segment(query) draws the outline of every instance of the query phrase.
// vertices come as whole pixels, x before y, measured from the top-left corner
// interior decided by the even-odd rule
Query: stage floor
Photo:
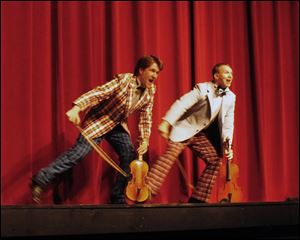
[[[244,203],[209,204],[151,204],[117,205],[108,204],[100,205],[59,205],[1,206],[1,238],[26,237],[41,239],[41,237],[49,239],[55,239],[52,237],[71,236],[75,239],[95,239],[101,236],[108,240],[122,236],[122,239],[149,239],[166,236],[170,233],[187,236],[190,234],[203,234],[206,236],[214,236],[225,237],[225,235],[242,234],[256,238],[265,234],[274,235],[274,238],[267,239],[276,239],[282,235],[287,239],[298,239],[299,211],[299,201],[282,202]]]

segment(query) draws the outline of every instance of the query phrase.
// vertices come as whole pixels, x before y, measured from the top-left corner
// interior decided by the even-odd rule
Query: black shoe
[[[113,204],[127,204],[126,200],[124,199],[126,198],[114,198],[116,199],[111,199],[110,203]]]
[[[207,203],[205,201],[199,200],[195,198],[191,197],[190,197],[188,201],[188,203]]]
[[[110,197],[110,203],[113,204],[125,204],[127,203],[125,197],[123,193],[119,192],[113,192]]]
[[[33,176],[31,183],[31,185],[32,199],[34,203],[39,204],[41,203],[41,198],[43,193],[43,189],[37,182]]]

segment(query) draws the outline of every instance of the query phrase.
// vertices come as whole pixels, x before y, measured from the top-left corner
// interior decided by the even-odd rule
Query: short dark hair
[[[219,72],[219,69],[220,67],[225,65],[230,67],[230,65],[226,63],[219,63],[215,64],[212,70],[212,77],[214,81],[214,74]]]
[[[153,55],[148,55],[141,57],[137,62],[134,71],[134,75],[137,76],[139,75],[139,69],[145,69],[152,65],[154,63],[156,63],[160,71],[163,69],[163,62],[157,57]]]

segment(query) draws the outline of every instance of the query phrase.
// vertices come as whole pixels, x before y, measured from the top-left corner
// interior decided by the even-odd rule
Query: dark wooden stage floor
[[[1,206],[1,238],[8,239],[16,238],[21,239],[57,239],[68,236],[74,239],[154,239],[166,238],[174,234],[179,238],[186,239],[197,234],[199,237],[193,239],[233,238],[238,239],[242,238],[263,239],[299,239],[298,231],[299,219],[299,201],[288,201],[286,202],[248,203],[214,204],[166,204],[106,205],[76,205],[6,206]]]

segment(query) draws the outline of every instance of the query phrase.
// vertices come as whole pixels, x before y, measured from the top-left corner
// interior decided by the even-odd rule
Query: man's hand
[[[229,137],[226,137],[224,143],[223,141],[224,152],[227,159],[231,161],[233,158],[233,152],[231,144],[230,146],[230,141]]]
[[[80,108],[78,106],[74,105],[73,108],[71,108],[68,112],[67,110],[66,115],[68,116],[69,122],[70,120],[73,124],[78,125],[79,125],[81,120],[80,121],[79,111],[80,113]]]
[[[137,151],[139,155],[142,155],[147,152],[148,148],[148,141],[145,140],[140,143],[138,148]]]
[[[169,138],[170,130],[171,125],[166,120],[162,120],[162,121],[159,126],[158,129],[160,133],[160,135],[164,138],[168,139]]]
[[[228,160],[232,160],[233,158],[233,151],[231,148],[228,150],[225,149],[225,155]]]

